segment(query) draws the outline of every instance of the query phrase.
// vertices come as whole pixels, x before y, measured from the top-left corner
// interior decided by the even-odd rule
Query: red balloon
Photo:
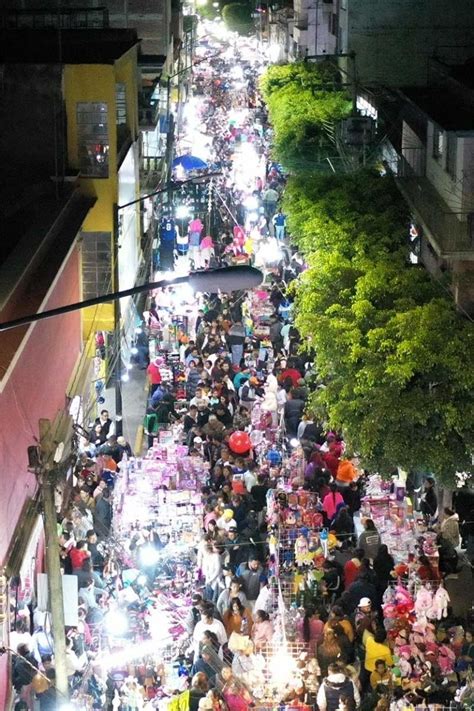
[[[239,454],[243,454],[249,451],[252,447],[251,441],[249,435],[245,432],[240,431],[236,431],[230,436],[229,441],[229,445],[231,450],[235,453]]]

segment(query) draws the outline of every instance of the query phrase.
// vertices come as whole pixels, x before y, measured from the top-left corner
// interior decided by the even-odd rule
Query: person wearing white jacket
[[[202,606],[201,619],[195,626],[192,639],[192,648],[194,655],[194,661],[196,661],[199,657],[201,645],[204,633],[207,631],[213,631],[216,635],[221,648],[227,641],[227,635],[223,623],[214,617],[213,606],[210,602]],[[219,654],[222,658],[222,652],[220,648]]]
[[[205,598],[212,602],[216,602],[217,598],[223,587],[222,559],[219,552],[213,543],[209,542],[203,548],[201,563],[201,568],[205,581]]]
[[[264,397],[261,405],[263,412],[270,412],[272,416],[272,423],[275,428],[278,423],[278,398],[277,396],[279,388],[277,378],[273,373],[269,373],[267,377],[264,394]]]

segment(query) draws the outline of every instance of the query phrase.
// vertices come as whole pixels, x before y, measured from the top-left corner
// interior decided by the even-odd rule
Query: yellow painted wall
[[[79,178],[80,190],[98,199],[82,226],[83,231],[113,232],[113,206],[118,200],[117,132],[116,125],[116,83],[125,83],[127,102],[127,122],[133,141],[137,140],[139,135],[138,112],[138,85],[137,48],[134,47],[117,60],[114,65],[89,64],[79,65],[64,65],[64,92],[67,121],[68,162],[71,168],[78,168],[78,156],[76,106],[78,102],[106,102],[108,110],[109,167],[109,178]],[[104,304],[83,310],[82,317],[83,334],[85,341],[89,341],[92,330],[113,330],[114,314],[113,304]],[[137,198],[139,195],[139,187],[137,183]]]
[[[133,47],[116,61],[114,65],[66,65],[64,69],[64,91],[67,119],[68,160],[71,167],[78,167],[76,108],[77,102],[106,102],[108,107],[109,163],[109,178],[80,178],[81,189],[87,194],[99,198],[90,212],[83,227],[85,231],[113,231],[113,205],[117,200],[117,145],[116,114],[116,83],[125,83],[127,102],[127,121],[133,141],[137,140],[139,135],[138,112],[138,85],[137,48]]]
[[[78,102],[106,102],[108,109],[109,163],[109,178],[80,178],[81,189],[87,194],[98,198],[96,204],[90,212],[83,226],[84,231],[113,231],[113,205],[117,198],[117,172],[116,129],[115,70],[113,65],[66,65],[64,69],[64,91],[67,119],[68,160],[72,168],[78,167],[77,135],[76,106]]]

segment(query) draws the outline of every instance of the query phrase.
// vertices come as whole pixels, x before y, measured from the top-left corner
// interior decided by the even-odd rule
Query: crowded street
[[[268,62],[255,37],[238,37],[210,20],[200,22],[190,94],[175,132],[173,180],[191,182],[193,189],[174,192],[172,200],[158,202],[160,242],[154,262],[156,280],[224,266],[250,265],[263,271],[262,285],[247,291],[196,293],[186,284],[165,286],[148,293],[132,352],[132,368],[146,372],[147,387],[143,394],[143,444],[139,452],[122,436],[115,436],[113,414],[100,410],[88,436],[82,436],[69,509],[58,530],[62,572],[79,577],[77,620],[67,628],[67,660],[72,709],[119,711],[269,711],[280,708],[304,711],[392,711],[469,708],[473,701],[472,671],[474,644],[469,623],[470,599],[461,593],[471,581],[471,568],[462,550],[457,514],[448,509],[440,526],[433,478],[425,477],[417,493],[402,469],[387,478],[366,470],[346,447],[343,435],[315,419],[306,405],[315,381],[311,358],[302,353],[299,333],[294,324],[290,285],[307,267],[291,240],[281,202],[286,173],[271,157],[272,130],[259,90],[259,77]],[[56,709],[60,700],[43,680],[53,678],[51,639],[40,615],[33,615],[35,630],[27,641],[27,609],[17,611],[13,645],[30,642],[30,651],[13,664],[13,685],[25,708]],[[32,681],[26,658],[42,673]]]

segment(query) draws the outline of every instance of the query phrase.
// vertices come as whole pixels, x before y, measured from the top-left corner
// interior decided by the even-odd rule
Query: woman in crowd
[[[238,596],[231,599],[229,607],[223,616],[224,625],[228,636],[229,636],[234,632],[250,636],[252,631],[253,622],[252,615],[249,608],[244,607]]]

